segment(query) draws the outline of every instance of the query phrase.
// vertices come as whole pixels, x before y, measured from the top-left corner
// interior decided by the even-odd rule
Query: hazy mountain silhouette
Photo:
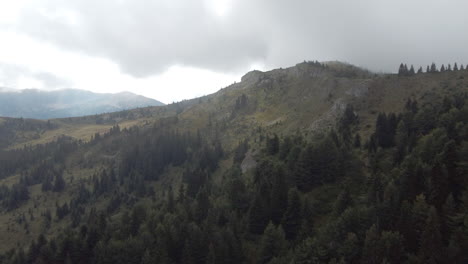
[[[124,92],[113,94],[104,94],[74,89],[70,89],[54,91],[42,91],[35,89],[27,89],[19,91],[0,91],[0,116],[44,119],[90,115],[108,112],[112,112],[140,107],[153,106],[159,106],[164,104],[156,100],[128,92]]]

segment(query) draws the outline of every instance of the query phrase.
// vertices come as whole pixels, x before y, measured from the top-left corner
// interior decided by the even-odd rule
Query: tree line
[[[425,73],[447,72],[454,71],[463,71],[468,70],[468,68],[465,69],[464,65],[462,64],[461,63],[460,68],[456,62],[455,62],[452,69],[451,63],[446,66],[442,64],[439,69],[435,63],[433,63],[429,66],[430,65],[427,65]],[[424,73],[423,68],[422,66],[418,68],[417,72],[412,64],[409,68],[406,63],[401,63],[398,70],[398,75],[401,76],[412,76],[416,74],[420,74]]]

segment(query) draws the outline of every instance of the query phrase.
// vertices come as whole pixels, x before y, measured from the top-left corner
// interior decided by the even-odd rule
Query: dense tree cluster
[[[225,151],[217,137],[206,137],[203,132],[183,133],[157,125],[146,129],[121,129],[116,127],[108,134],[95,136],[92,142],[79,146],[91,150],[97,149],[113,155],[118,162],[104,162],[89,180],[82,180],[72,189],[61,181],[63,167],[45,160],[34,161],[29,169],[22,171],[21,182],[11,187],[0,187],[0,201],[8,208],[16,207],[29,196],[28,185],[41,183],[45,192],[70,188],[70,200],[56,203],[54,213],[46,212],[44,218],[63,222],[67,227],[55,236],[41,235],[26,248],[13,250],[0,257],[1,263],[270,263],[464,263],[468,261],[468,183],[465,178],[468,172],[468,113],[467,94],[461,94],[435,99],[429,104],[422,99],[409,98],[402,113],[379,113],[371,135],[362,139],[357,128],[361,122],[352,105],[348,105],[334,130],[312,135],[300,132],[284,135],[261,131],[252,138],[235,142],[232,153]],[[243,173],[240,166],[247,152],[256,147],[256,169]],[[169,170],[175,170],[173,182],[161,176]],[[156,182],[165,188],[154,189]]]
[[[462,63],[459,68],[458,65],[455,61],[453,68],[453,70],[451,64],[448,64],[447,67],[443,64],[441,65],[440,70],[437,67],[435,63],[432,63],[429,67],[429,64],[426,68],[426,73],[446,72],[447,71],[463,71],[466,69],[465,68]],[[423,73],[423,69],[421,66],[416,73],[412,64],[410,68],[408,68],[406,64],[401,63],[398,70],[398,75],[401,76],[411,76],[415,75],[415,73],[419,74]]]

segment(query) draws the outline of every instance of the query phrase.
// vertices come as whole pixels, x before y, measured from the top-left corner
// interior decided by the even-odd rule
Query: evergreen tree
[[[446,70],[445,66],[444,65],[443,63],[440,69],[440,72],[445,72]]]
[[[277,135],[275,133],[272,138],[268,137],[267,142],[267,151],[269,155],[275,155],[279,150],[279,139]]]
[[[269,209],[267,204],[264,199],[264,197],[262,197],[260,193],[256,193],[256,194],[249,210],[248,220],[249,222],[249,231],[255,234],[262,234],[263,231],[269,220]]]
[[[426,226],[422,234],[421,239],[421,245],[419,251],[419,258],[422,263],[440,263],[444,262],[444,256],[442,238],[440,232],[440,223],[438,215],[436,209],[433,207],[431,207],[426,223]]]
[[[423,69],[421,65],[419,69],[418,68],[417,74],[422,74],[423,73]]]
[[[459,70],[458,67],[457,63],[454,63],[453,71],[454,69],[454,71],[458,71]]]
[[[64,190],[66,184],[61,173],[59,173],[58,175],[57,173],[55,180],[53,190],[55,192],[60,192]]]
[[[399,67],[398,74],[400,76],[406,76],[407,74],[407,69],[405,69],[405,66],[402,62]]]
[[[353,144],[355,148],[361,148],[361,138],[359,134],[360,133],[356,133],[354,140],[354,143]]]
[[[275,257],[280,255],[284,252],[286,245],[285,235],[283,230],[281,226],[275,227],[271,221],[265,229],[262,236],[259,247],[259,254],[258,263],[263,263],[261,264],[267,263]]]
[[[288,189],[285,177],[285,173],[282,169],[277,167],[274,171],[272,188],[270,201],[271,215],[271,219],[274,224],[279,224],[284,213],[288,205]]]
[[[380,245],[380,235],[376,226],[374,224],[366,233],[363,250],[363,253],[361,261],[362,263],[366,263],[372,264],[377,263],[381,263],[383,258],[383,250]]]
[[[415,70],[412,64],[408,73],[408,75],[412,76],[413,75],[415,74]]]
[[[348,188],[345,187],[336,200],[334,206],[333,210],[335,215],[339,215],[341,214],[349,207],[353,204],[353,201],[349,191]]]
[[[298,191],[295,189],[290,189],[288,193],[288,201],[287,208],[282,220],[282,224],[287,240],[291,240],[295,239],[299,230],[302,221],[301,216],[301,202]]]

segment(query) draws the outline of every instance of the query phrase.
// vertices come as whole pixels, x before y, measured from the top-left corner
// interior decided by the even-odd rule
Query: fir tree
[[[271,221],[265,229],[262,237],[260,243],[259,256],[258,263],[263,263],[261,264],[267,263],[275,257],[281,255],[284,251],[286,246],[285,235],[283,230],[281,226],[275,227]]]
[[[421,242],[419,252],[419,258],[422,263],[440,263],[444,262],[444,256],[442,239],[440,231],[440,223],[438,215],[436,209],[433,207],[431,207],[426,223],[426,226],[422,234],[421,238]]]
[[[413,66],[412,64],[408,73],[410,76],[414,75],[415,74],[415,70]]]
[[[295,239],[300,227],[301,223],[301,202],[298,191],[295,189],[291,189],[288,193],[288,203],[286,211],[283,217],[282,223],[287,239],[290,240]]]

